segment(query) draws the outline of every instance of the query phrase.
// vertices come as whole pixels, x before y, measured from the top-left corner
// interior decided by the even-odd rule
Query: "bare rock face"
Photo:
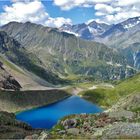
[[[19,83],[17,83],[19,82],[15,80],[14,77],[13,77],[3,68],[3,64],[0,60],[0,89],[16,90],[20,90],[21,87]]]
[[[9,75],[5,81],[3,81],[3,87],[4,89],[8,89],[19,90],[21,87],[19,83],[11,76]]]
[[[128,139],[126,138],[131,139],[139,139],[140,137],[140,123],[127,123],[121,122],[116,124],[115,124],[108,129],[104,131],[103,135],[105,136],[102,136],[106,139]]]

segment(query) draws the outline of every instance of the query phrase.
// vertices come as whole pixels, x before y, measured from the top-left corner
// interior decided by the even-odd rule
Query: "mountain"
[[[109,25],[104,23],[98,23],[95,21],[94,20],[90,22],[87,24],[84,23],[75,25],[71,25],[65,24],[61,26],[63,27],[60,27],[60,30],[67,32],[71,32],[71,33],[75,34],[84,39],[93,40],[101,42],[105,41],[103,40],[107,38],[112,38],[112,36],[116,36],[115,37],[119,36],[124,33],[128,31],[132,30],[132,28],[137,26],[140,22],[140,17],[133,17],[135,18],[131,18],[124,21],[120,23],[116,24]],[[136,27],[138,28],[135,31],[139,28],[140,27]]]
[[[133,17],[135,18],[130,18],[121,23],[123,25],[124,29],[130,30],[131,28],[139,24],[140,22],[140,17]]]
[[[33,87],[39,89],[38,85],[46,86],[51,85],[51,86],[63,84],[71,84],[70,81],[73,77],[78,81],[73,85],[78,87],[78,82],[81,82],[85,87],[88,86],[84,82],[90,80],[101,80],[99,81],[122,79],[129,77],[128,79],[114,82],[115,86],[100,86],[95,89],[88,88],[88,91],[83,91],[80,95],[87,100],[106,108],[111,108],[107,112],[94,115],[83,114],[68,116],[59,121],[57,125],[50,131],[36,130],[36,131],[26,124],[15,120],[15,115],[0,111],[0,134],[1,138],[13,139],[18,138],[32,139],[65,138],[89,138],[93,139],[99,137],[104,139],[113,138],[136,138],[140,136],[139,133],[140,128],[139,119],[140,79],[140,74],[132,75],[137,72],[136,68],[139,69],[140,55],[139,51],[140,43],[135,41],[132,44],[131,39],[140,33],[133,30],[139,25],[134,26],[130,29],[131,35],[128,41],[127,47],[111,47],[111,45],[108,47],[104,44],[88,40],[81,39],[73,34],[75,33],[67,33],[59,29],[46,27],[28,22],[23,23],[12,22],[0,28],[0,88],[12,89],[17,90],[24,87],[24,81],[28,86],[29,82]],[[0,91],[0,110],[11,112],[17,112],[26,109],[30,109],[52,103],[70,96],[66,91],[71,90],[71,85],[69,87],[63,90],[31,91]],[[100,28],[102,27],[101,34],[112,27],[102,24]],[[89,25],[93,28],[99,28],[96,23],[93,22]],[[122,26],[118,26],[114,33],[121,31]],[[122,34],[126,34],[125,30]],[[2,86],[4,82],[6,85]],[[18,87],[14,88],[16,84]],[[86,25],[81,25],[82,27]]]
[[[95,21],[93,21],[87,24],[84,23],[75,25],[71,25],[65,24],[60,27],[60,30],[70,33],[75,34],[77,36],[81,37],[83,39],[93,40],[97,37],[103,34],[110,26],[110,25],[103,23],[98,23]]]
[[[102,41],[108,46],[112,48],[115,48],[121,52],[127,60],[129,65],[130,65],[138,69],[140,69],[140,63],[139,59],[140,47],[140,17],[135,17],[137,18],[132,18],[127,20],[123,22],[118,24],[119,27],[121,27],[121,30],[117,30],[115,27],[113,30],[115,32],[112,32],[111,30],[110,35],[106,36]]]
[[[92,40],[103,43],[109,47],[118,49],[120,52],[126,59],[129,65],[138,69],[140,64],[138,62],[140,61],[134,62],[135,54],[136,56],[137,57],[140,51],[140,48],[137,47],[137,52],[133,51],[135,50],[131,47],[136,45],[134,44],[138,44],[140,43],[139,39],[140,33],[140,17],[135,17],[126,20],[122,22],[117,24],[109,25],[102,23],[98,23],[94,21],[91,22],[87,24],[81,24],[68,26],[64,25],[60,28],[60,30],[72,32],[74,34],[78,34],[79,36],[80,37],[84,39]],[[86,37],[83,36],[85,29],[89,31],[85,34]],[[137,61],[140,58],[136,58]],[[85,26],[80,26],[80,25],[84,25]],[[126,49],[127,48],[129,49]]]
[[[106,42],[104,43],[112,47],[127,47],[128,45],[128,44],[132,42],[132,43],[136,43],[134,42],[138,41],[138,34],[134,39],[133,35],[134,37],[140,30],[140,17],[134,17],[136,18],[131,18],[125,21],[112,26],[113,27],[109,28],[101,37],[104,39],[102,41]],[[126,44],[127,46],[123,46]]]
[[[26,73],[29,77],[33,76],[32,81],[40,82],[38,83],[42,84],[46,84],[43,80],[45,81],[52,84],[58,84],[65,82],[62,80],[56,75],[44,68],[43,65],[41,66],[42,63],[38,57],[34,54],[29,52],[17,41],[11,37],[8,36],[6,32],[0,31],[0,55],[2,60],[3,58],[3,63],[6,63],[7,65],[13,67],[11,68],[16,70],[14,71],[21,71],[16,67],[20,67],[21,70],[22,68],[24,72],[18,72],[23,74],[21,75],[23,75]],[[42,80],[38,80],[41,79],[43,79]],[[18,73],[17,75],[19,75]],[[22,77],[23,79],[23,76]]]
[[[137,26],[138,24],[139,26],[140,21],[140,17],[133,17],[135,18],[131,18],[124,21],[120,23],[112,25],[112,26],[101,35],[102,38],[114,36],[119,36],[125,32],[131,31],[133,27]]]
[[[8,56],[11,61],[23,66],[28,70],[32,71],[36,74],[43,78],[48,77],[46,76],[50,75],[45,73],[44,69],[54,74],[58,75],[58,77],[69,79],[72,76],[80,75],[85,77],[92,78],[95,80],[106,80],[119,79],[124,78],[133,74],[137,71],[130,67],[129,68],[124,57],[116,50],[108,47],[103,44],[91,41],[81,39],[72,34],[67,33],[54,28],[46,27],[28,22],[23,23],[12,22],[8,24],[1,27],[1,30],[6,32],[8,35],[16,40],[21,44],[23,48],[18,49],[19,52],[14,57]],[[107,25],[101,24],[103,28],[107,28]],[[86,25],[82,24],[84,25],[80,25],[81,28]],[[93,23],[89,26],[95,26]],[[48,80],[53,78],[49,77]],[[14,58],[18,56],[18,59]],[[21,58],[21,61],[17,60]],[[24,50],[24,55],[23,53]],[[39,68],[39,73],[38,71]]]

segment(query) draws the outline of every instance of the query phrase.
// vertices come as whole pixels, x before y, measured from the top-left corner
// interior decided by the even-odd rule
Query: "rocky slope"
[[[22,88],[20,90],[44,90],[42,89],[46,90],[49,89],[50,86],[53,86],[51,84],[37,76],[31,72],[27,71],[28,70],[23,69],[20,67],[16,65],[7,59],[1,56],[0,55],[0,60],[2,61],[4,69],[6,70],[4,71],[8,71],[6,72],[11,74],[9,75],[12,75],[21,86]]]
[[[8,36],[6,32],[0,31],[0,57],[5,60],[4,62],[8,61],[13,62],[9,64],[12,65],[12,63],[13,63],[19,67],[23,69],[24,69],[24,73],[31,73],[30,76],[36,75],[36,77],[40,77],[40,79],[42,79],[49,83],[58,85],[56,84],[66,83],[66,81],[61,80],[58,76],[47,69],[43,66],[41,61],[35,54],[31,53],[30,53],[18,42],[14,39]],[[35,78],[36,80],[38,79],[36,78]],[[14,67],[16,66],[11,66]]]
[[[109,29],[108,29],[104,35],[102,35],[104,39],[105,43],[112,47],[118,47],[116,48],[120,47],[124,48],[129,47],[127,46],[133,43],[138,42],[139,42],[139,37],[138,35],[140,31],[140,17],[133,17],[135,18],[131,18],[123,22],[117,24],[113,26]],[[113,40],[114,38],[114,42]]]
[[[27,124],[16,120],[15,115],[13,113],[9,113],[1,111],[0,112],[0,139],[23,139],[28,135],[34,135],[32,134],[36,133],[36,135],[40,133],[42,131],[38,130],[35,130],[31,128],[32,127]],[[35,139],[35,134],[33,138]]]
[[[72,33],[79,36],[80,37],[88,40],[92,40],[103,43],[109,47],[119,49],[120,54],[124,55],[128,63],[128,65],[137,69],[140,69],[139,64],[140,66],[139,57],[137,58],[138,54],[139,56],[140,48],[137,44],[139,44],[140,43],[139,39],[140,33],[140,17],[134,17],[117,24],[109,25],[102,23],[98,23],[94,21],[91,22],[87,24],[69,25],[64,25],[59,29],[61,30]],[[137,47],[137,51],[134,51],[136,47]],[[135,59],[136,56],[136,61]]]
[[[124,32],[121,32],[117,34],[111,34],[111,36],[106,38],[106,41],[104,43],[109,46],[114,48],[114,47],[120,51],[120,53],[124,54],[125,59],[126,58],[129,65],[136,68],[136,69],[140,69],[139,64],[140,66],[139,58],[140,48],[140,44],[139,46],[140,42],[139,40],[140,32],[140,23],[139,23],[140,21],[136,18],[137,19],[133,18],[135,19],[129,19],[136,22],[134,23],[138,23],[137,24],[133,24],[135,25],[131,27],[126,29]],[[124,27],[125,26],[127,26],[122,24],[129,22],[131,22],[129,20],[127,21],[120,24]]]
[[[20,90],[21,86],[18,82],[18,81],[15,80],[13,76],[12,76],[4,69],[3,64],[0,60],[0,89],[11,90]]]
[[[42,26],[43,25],[37,25],[29,22],[23,23],[11,22],[0,29],[4,31],[10,36],[17,40],[27,51],[29,53],[33,55],[34,60],[30,62],[30,66],[34,61],[34,65],[40,66],[46,69],[50,72],[57,74],[58,76],[67,78],[68,76],[75,75],[82,75],[86,77],[91,77],[97,80],[107,80],[111,79],[111,80],[124,78],[131,75],[136,72],[133,68],[127,67],[127,63],[124,57],[116,50],[109,48],[102,44],[90,41],[83,40],[71,34],[65,32],[61,32],[60,30]],[[30,60],[31,57],[29,55],[25,55],[29,58],[25,58],[23,54],[17,56],[22,58],[20,62],[22,66],[21,62],[24,61]],[[34,72],[38,75],[38,68],[35,67]],[[10,56],[10,59],[15,62],[18,60]],[[24,67],[29,70],[28,64],[25,64]],[[42,71],[40,76],[43,77],[44,72]],[[39,59],[34,59],[37,57]],[[51,79],[50,77],[47,79]]]

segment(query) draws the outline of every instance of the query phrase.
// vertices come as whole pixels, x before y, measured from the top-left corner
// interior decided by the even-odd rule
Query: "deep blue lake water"
[[[77,96],[72,96],[68,98],[59,102],[52,104],[51,104],[47,106],[40,107],[35,109],[22,112],[16,115],[16,118],[19,120],[26,122],[32,126],[34,128],[45,128],[49,129],[53,127],[57,122],[58,120],[67,115],[73,114],[88,113],[98,113],[103,111],[100,107],[85,100]]]

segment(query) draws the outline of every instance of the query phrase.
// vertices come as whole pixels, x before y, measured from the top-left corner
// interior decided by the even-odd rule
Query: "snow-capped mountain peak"
[[[128,31],[128,29],[133,27],[139,24],[140,22],[140,17],[134,17],[136,18],[131,18],[121,23],[123,25],[124,29],[127,29]]]
[[[109,25],[104,23],[99,23],[93,20],[91,22],[79,24],[73,25],[68,24],[64,24],[60,29],[65,32],[73,34],[80,37],[84,39],[93,40],[99,39],[99,40],[103,38],[109,37],[113,35],[115,35],[116,36],[121,34],[127,31],[131,30],[131,28],[136,27],[138,25],[140,25],[140,17],[133,17],[135,18],[131,18],[124,21],[120,23],[116,24]]]
[[[96,21],[92,21],[87,24],[85,23],[73,25],[65,24],[59,29],[68,33],[75,34],[73,35],[80,36],[82,38],[90,40],[94,39],[95,37],[100,35],[106,31],[109,27],[110,26],[104,23],[97,23]]]

